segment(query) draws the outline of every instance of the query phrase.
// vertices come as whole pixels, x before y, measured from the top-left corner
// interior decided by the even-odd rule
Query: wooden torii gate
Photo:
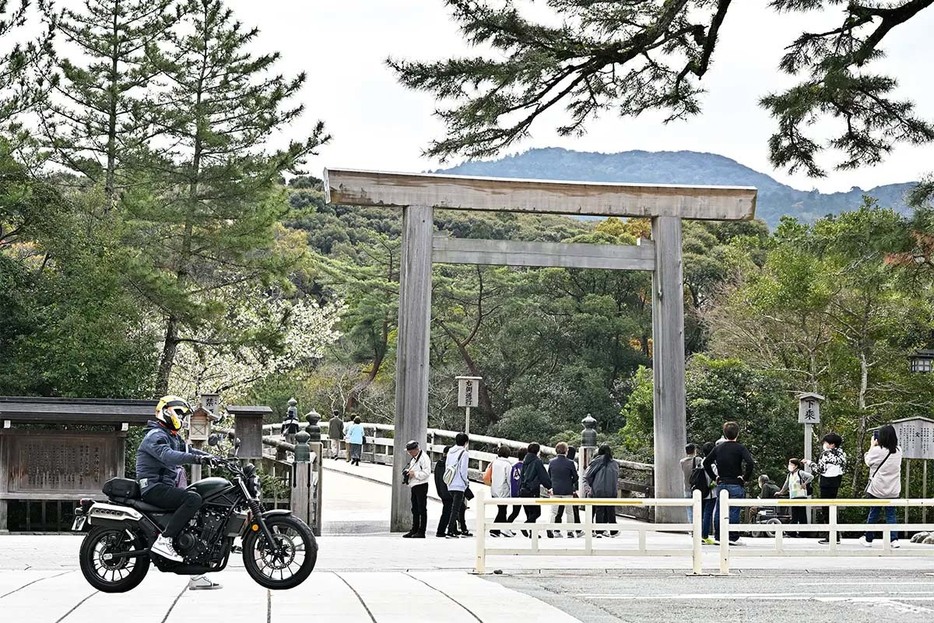
[[[426,440],[427,419],[432,262],[526,266],[589,268],[651,271],[653,276],[653,327],[655,492],[658,497],[682,497],[684,489],[683,476],[679,463],[686,440],[682,246],[682,219],[721,220],[748,220],[754,218],[757,190],[749,187],[706,187],[525,180],[347,170],[324,170],[324,185],[328,204],[401,208],[403,213],[398,339],[397,346],[394,456],[406,456],[404,445],[409,439]],[[652,241],[634,246],[575,244],[433,238],[433,208],[460,210],[651,218]],[[394,470],[390,530],[407,530],[411,521],[407,488],[402,485],[401,470]],[[672,521],[670,509],[658,509],[657,521]]]

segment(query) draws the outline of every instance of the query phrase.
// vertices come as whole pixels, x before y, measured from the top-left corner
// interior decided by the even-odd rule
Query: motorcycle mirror
[[[241,440],[237,437],[234,442],[234,450],[235,448],[234,455],[235,457],[238,456],[240,447],[241,445]]]
[[[217,446],[220,440],[220,436],[216,434],[211,434],[208,439],[208,442],[209,446]]]

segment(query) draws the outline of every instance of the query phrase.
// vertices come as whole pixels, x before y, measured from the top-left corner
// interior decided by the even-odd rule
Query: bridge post
[[[656,267],[653,273],[652,313],[653,321],[654,430],[655,498],[684,498],[683,474],[679,462],[686,439],[684,332],[682,245],[682,223],[679,217],[660,216],[652,219],[652,235],[656,251]],[[656,522],[671,523],[683,518],[683,509],[671,507],[656,508]]]
[[[411,438],[423,445],[427,437],[430,320],[433,213],[433,207],[413,205],[403,208],[403,227],[401,260],[398,333],[396,364],[395,429],[393,449],[393,457],[406,457],[405,445]],[[393,475],[390,531],[401,532],[411,528],[410,495],[408,487],[403,484],[400,463],[394,463]]]

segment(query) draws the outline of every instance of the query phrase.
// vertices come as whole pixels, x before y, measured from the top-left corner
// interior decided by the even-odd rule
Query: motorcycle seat
[[[164,509],[147,503],[140,500],[132,500],[130,503],[131,507],[141,512],[154,513],[170,513],[175,511]]]

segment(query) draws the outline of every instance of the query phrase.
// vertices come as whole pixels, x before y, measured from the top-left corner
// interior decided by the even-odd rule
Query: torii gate
[[[643,270],[652,272],[655,491],[657,497],[683,497],[683,475],[679,462],[686,440],[682,244],[682,219],[721,220],[748,220],[754,218],[757,190],[750,187],[677,186],[525,180],[326,169],[323,176],[327,203],[402,208],[403,220],[396,375],[395,431],[394,456],[405,456],[406,441],[427,439],[430,319],[432,262],[526,266]],[[433,236],[433,208],[446,209],[651,218],[652,241],[634,246],[453,239]],[[410,526],[410,500],[399,469],[393,472],[391,531],[402,531]],[[659,521],[674,520],[672,509],[658,509],[656,516]]]

